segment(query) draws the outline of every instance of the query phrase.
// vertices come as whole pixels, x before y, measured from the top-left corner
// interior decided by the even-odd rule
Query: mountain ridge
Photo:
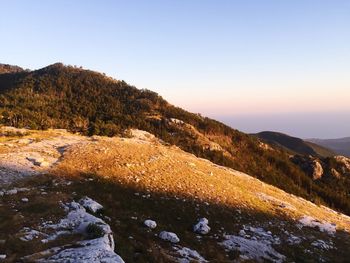
[[[265,141],[278,146],[282,147],[288,151],[294,154],[309,155],[324,157],[330,157],[336,155],[333,151],[325,147],[317,144],[310,141],[307,141],[297,137],[291,136],[287,134],[279,132],[271,131],[263,131],[252,135],[264,140]]]

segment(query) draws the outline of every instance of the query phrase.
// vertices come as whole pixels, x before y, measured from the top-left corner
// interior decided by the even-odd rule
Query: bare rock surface
[[[79,233],[87,236],[86,240],[79,241],[73,244],[69,244],[59,247],[55,247],[23,258],[28,261],[34,259],[38,262],[85,262],[89,263],[100,262],[109,262],[122,263],[124,262],[121,257],[114,252],[115,245],[112,231],[109,225],[99,218],[87,212],[83,206],[76,202],[72,202],[63,206],[67,212],[67,216],[59,221],[57,224],[48,223],[43,225],[43,230],[48,229],[52,229],[56,231],[52,234],[48,235],[46,233],[46,239],[42,240],[53,240],[63,234],[70,234]],[[43,234],[35,230],[30,230],[25,237],[28,240]],[[81,203],[86,203],[86,198],[82,201]],[[92,229],[94,229],[93,236],[91,234]],[[93,200],[89,199],[90,204]]]
[[[1,143],[0,148],[0,185],[10,184],[10,183],[27,176],[35,175],[47,172],[50,168],[58,163],[66,148],[75,144],[87,142],[88,138],[71,134],[63,130],[54,130],[46,132],[38,136],[38,133],[31,134],[29,130],[10,127],[1,127],[0,133],[4,135],[8,134],[9,132],[17,134],[24,134],[25,138],[17,139],[10,139]]]

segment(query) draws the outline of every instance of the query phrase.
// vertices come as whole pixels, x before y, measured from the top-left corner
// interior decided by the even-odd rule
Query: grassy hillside
[[[111,227],[115,243],[115,252],[127,262],[203,262],[346,262],[350,255],[350,218],[323,206],[319,206],[260,181],[250,176],[196,157],[178,148],[165,143],[144,132],[132,132],[130,138],[120,137],[81,136],[60,130],[37,131],[31,130],[3,128],[9,135],[1,137],[0,152],[0,179],[18,171],[23,178],[13,185],[1,186],[0,212],[0,254],[8,255],[5,262],[46,262],[117,262],[104,260],[89,261],[80,259],[87,253],[99,254],[93,244],[102,235],[96,223],[93,228],[84,220],[92,221],[81,214],[78,225],[72,223],[75,217],[62,207],[62,203],[67,204],[89,197],[101,204],[104,209],[89,214],[104,220]],[[184,247],[196,251],[206,260],[186,259],[175,249]],[[194,225],[204,216],[207,220],[210,228],[207,233],[194,233]],[[175,244],[162,240],[159,235],[162,230],[174,232],[179,238],[179,242]],[[72,252],[83,247],[76,242],[89,240],[84,255],[72,257]],[[59,261],[46,259],[61,250],[68,252]],[[147,219],[155,220],[157,225],[154,229],[146,228],[143,221]],[[50,166],[42,166],[41,162],[48,162]]]
[[[194,114],[169,104],[156,93],[146,90],[140,90],[122,81],[118,81],[96,72],[68,66],[58,63],[36,71],[0,74],[0,123],[7,125],[19,127],[29,127],[33,129],[62,128],[88,135],[106,135],[111,136],[124,133],[126,128],[137,128],[154,134],[169,144],[173,144],[200,157],[209,159],[216,163],[240,170],[259,178],[288,192],[305,197],[314,201],[319,200],[350,213],[350,203],[348,198],[334,193],[331,187],[315,183],[297,166],[289,160],[288,152],[277,148],[266,149],[258,139],[233,129],[217,121]]]

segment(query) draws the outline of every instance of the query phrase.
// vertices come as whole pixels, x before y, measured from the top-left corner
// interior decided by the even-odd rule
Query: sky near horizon
[[[0,20],[0,63],[14,64],[34,70],[59,61],[65,63],[103,72],[118,79],[122,79],[139,88],[146,88],[157,92],[170,102],[191,111],[221,120],[235,128],[248,132],[255,132],[263,130],[276,130],[305,138],[309,137],[332,138],[350,136],[350,57],[350,1],[328,0],[269,0],[213,1],[203,0],[141,1],[83,0],[40,1],[0,0],[1,15]]]

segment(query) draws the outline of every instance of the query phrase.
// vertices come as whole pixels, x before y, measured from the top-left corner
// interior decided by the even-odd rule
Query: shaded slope
[[[302,140],[302,139],[285,134],[277,132],[269,131],[264,131],[253,135],[254,135],[268,143],[276,146],[281,147],[293,154],[308,155],[318,156],[323,157],[330,157],[336,155],[333,151],[327,148],[312,142]]]
[[[303,141],[308,145],[316,152],[318,156],[323,157],[332,157],[336,155],[336,153],[332,150],[331,149],[320,145],[309,141]]]

